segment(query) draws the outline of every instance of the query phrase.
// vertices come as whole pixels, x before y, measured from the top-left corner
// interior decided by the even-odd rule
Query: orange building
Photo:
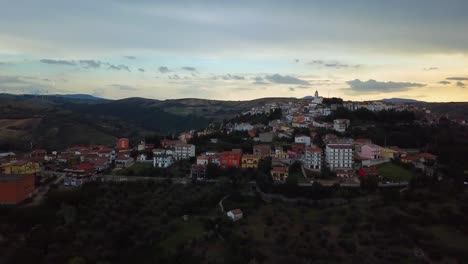
[[[31,197],[35,189],[35,176],[32,174],[24,174],[8,175],[2,174],[0,177],[0,204],[17,204]]]
[[[126,138],[122,138],[118,140],[117,148],[122,149],[128,149],[129,147],[129,140]]]

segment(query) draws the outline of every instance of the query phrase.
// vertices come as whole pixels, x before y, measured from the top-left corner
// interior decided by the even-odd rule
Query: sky
[[[341,97],[347,100],[373,100],[395,97],[408,98],[426,101],[468,101],[468,0],[353,0],[258,1],[254,0],[178,0],[166,1],[134,0],[82,0],[78,1],[58,0],[0,0],[0,93],[29,94],[65,94],[80,93],[115,99],[131,97],[142,97],[158,99],[197,98],[228,100],[245,100],[264,97],[301,97],[314,94],[316,90],[324,97]]]

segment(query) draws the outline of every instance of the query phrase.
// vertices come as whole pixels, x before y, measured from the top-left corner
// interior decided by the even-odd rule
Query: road
[[[64,173],[63,173],[59,175],[59,177],[54,181],[49,183],[45,186],[42,186],[34,191],[31,202],[25,205],[25,206],[29,206],[36,205],[40,204],[50,189],[50,186],[54,184],[58,185],[64,179],[65,175]]]

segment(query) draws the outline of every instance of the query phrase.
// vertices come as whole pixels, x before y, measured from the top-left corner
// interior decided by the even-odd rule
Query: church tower
[[[314,97],[317,97],[315,98],[319,97],[319,94],[317,90],[316,89]]]

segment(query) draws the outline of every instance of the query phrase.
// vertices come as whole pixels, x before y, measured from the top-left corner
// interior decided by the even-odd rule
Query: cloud
[[[186,67],[182,67],[182,69],[188,71],[195,72],[198,70],[194,67],[184,66]]]
[[[136,59],[136,57],[134,56],[124,56],[124,58],[132,60]]]
[[[31,76],[0,76],[0,92],[16,93],[27,94],[45,94],[51,92],[69,92],[60,89],[56,89],[56,88],[49,85],[47,81],[42,78],[39,78]]]
[[[142,72],[146,72],[145,71],[143,68],[139,68],[138,71]]]
[[[286,75],[275,74],[273,75],[268,75],[264,78],[271,82],[279,84],[292,84],[305,85],[309,85],[310,83],[308,81],[297,78],[292,76]]]
[[[227,74],[225,75],[219,76],[221,79],[226,80],[245,80],[245,77],[244,76],[236,75]]]
[[[174,80],[180,80],[181,79],[179,75],[178,74],[175,74],[168,76],[169,79]]]
[[[452,82],[446,81],[441,81],[437,83],[439,83],[445,85],[447,85],[451,83]]]
[[[234,90],[241,91],[251,91],[254,89],[252,88],[244,87],[240,87],[238,88],[234,88]]]
[[[446,80],[451,80],[460,81],[464,81],[468,80],[468,77],[448,77],[450,78],[446,78]]]
[[[358,79],[353,80],[345,82],[350,86],[353,91],[358,92],[387,92],[406,91],[411,88],[422,87],[426,86],[426,84],[407,82],[395,82],[391,81],[387,82],[382,82],[371,79],[367,81],[362,81]]]
[[[119,89],[125,91],[138,91],[139,89],[135,87],[127,85],[117,84],[114,84],[110,85],[111,87]]]
[[[129,72],[131,71],[129,67],[125,65],[121,64],[119,65],[115,65],[108,63],[105,64],[109,66],[109,69],[120,71],[120,70],[124,70]]]
[[[165,66],[160,66],[158,70],[159,70],[160,73],[166,73],[170,72],[169,68]]]
[[[289,91],[295,91],[295,88],[293,87],[289,87]]]
[[[318,60],[314,60],[310,62],[307,64],[312,65],[316,65],[325,67],[338,69],[347,68],[358,68],[362,66],[359,64],[348,64],[335,61],[328,61]]]
[[[427,68],[422,69],[425,71],[430,71],[437,70],[440,68],[436,67],[431,67]]]
[[[261,76],[257,76],[251,79],[255,81],[251,84],[260,85],[268,85],[269,83],[264,81],[264,78],[260,77]]]
[[[40,62],[42,63],[56,65],[76,66],[76,62],[75,61],[67,60],[61,60],[45,59],[41,59]]]
[[[99,68],[101,66],[102,62],[95,60],[81,60],[79,61],[80,65],[81,65],[86,68]]]
[[[459,80],[456,84],[457,87],[464,88],[465,87],[465,83],[464,83],[460,81]]]

